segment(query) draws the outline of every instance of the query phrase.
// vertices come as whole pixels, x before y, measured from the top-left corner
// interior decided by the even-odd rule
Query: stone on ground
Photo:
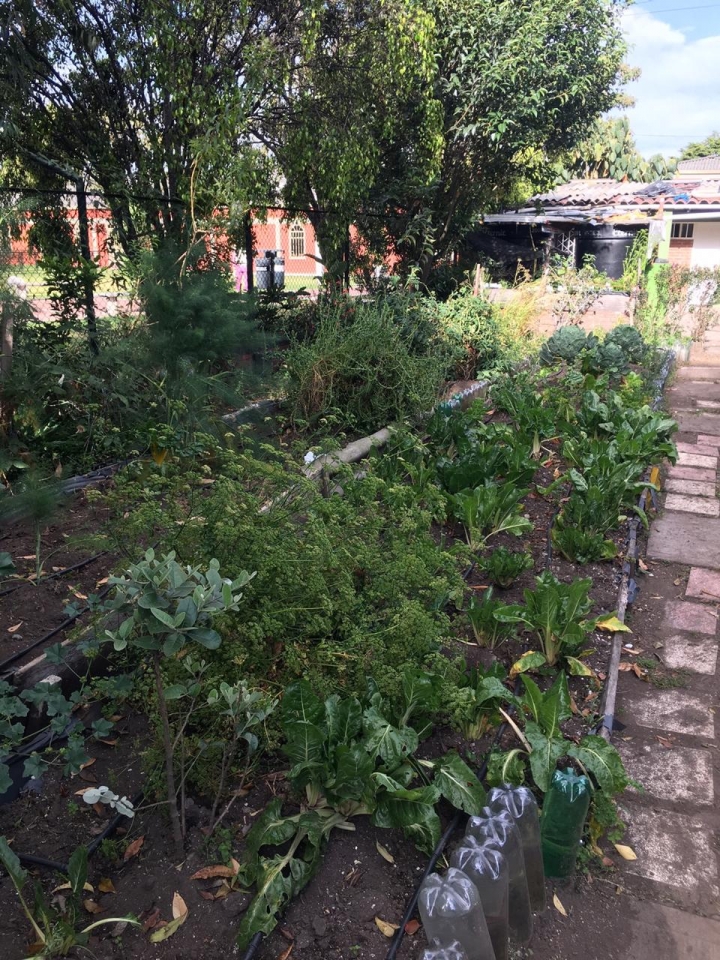
[[[647,548],[647,555],[650,559],[671,561],[691,566],[700,566],[713,569],[720,569],[720,519],[700,517],[689,514],[669,512],[653,521]]]

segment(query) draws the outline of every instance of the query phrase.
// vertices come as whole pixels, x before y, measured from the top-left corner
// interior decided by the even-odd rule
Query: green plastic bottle
[[[574,871],[580,842],[590,803],[592,788],[586,776],[578,776],[572,768],[554,772],[549,791],[546,795],[541,818],[541,839],[544,869],[546,876],[560,879],[570,877]]]

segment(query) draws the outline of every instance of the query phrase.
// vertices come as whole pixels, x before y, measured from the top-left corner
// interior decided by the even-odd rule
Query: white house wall
[[[720,266],[720,221],[705,222],[694,222],[693,240],[691,258],[691,268],[710,268]]]

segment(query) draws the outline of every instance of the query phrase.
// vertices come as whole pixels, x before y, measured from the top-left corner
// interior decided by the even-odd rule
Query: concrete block
[[[692,480],[715,483],[717,478],[715,470],[680,466],[670,466],[667,471],[668,478],[672,478]]]
[[[688,496],[706,497],[711,498],[716,496],[716,485],[708,481],[698,481],[669,477],[665,484],[665,488],[668,492]]]
[[[720,501],[705,497],[689,496],[673,493],[668,493],[665,502],[665,509],[707,516],[717,517],[720,516]]]
[[[665,605],[665,616],[662,627],[666,629],[710,635],[715,635],[717,627],[717,614],[715,610],[706,605],[679,600],[681,601],[667,601]]]
[[[634,805],[623,805],[623,815],[628,818],[628,836],[626,841],[636,853],[638,860],[623,864],[627,871],[646,879],[691,891],[699,898],[703,889],[717,891],[717,865],[715,852],[712,845],[712,832],[704,820],[680,814],[663,811],[661,815],[654,811]]]
[[[623,701],[624,714],[623,721],[627,717],[630,721],[642,727],[668,733],[676,733],[706,739],[714,739],[714,715],[711,711],[712,704],[709,699],[674,688],[666,690],[649,689]]]
[[[698,444],[708,447],[713,447],[715,448],[720,447],[720,435],[700,434],[698,437]],[[720,403],[718,405],[720,408]]]
[[[718,457],[718,449],[712,445],[704,445],[699,442],[695,443],[683,441],[676,441],[675,444],[678,452],[713,457]]]
[[[701,517],[683,513],[668,512],[653,522],[648,543],[647,552],[648,559],[671,561],[692,566],[700,566],[705,568],[720,569],[720,519]]]
[[[686,589],[686,596],[712,602],[720,602],[720,573],[698,567],[691,568]]]
[[[712,806],[714,802],[713,773],[712,758],[709,749],[697,749],[681,746],[666,748],[658,743],[649,744],[636,741],[625,742],[619,741],[618,748],[630,776],[639,783],[643,790],[639,795],[677,803],[689,802],[705,806]]]
[[[707,675],[715,675],[718,653],[718,644],[715,638],[675,634],[663,639],[664,646],[659,652],[667,666],[673,669],[681,669]]]
[[[680,466],[697,467],[717,471],[717,456],[705,455],[684,452],[680,451],[678,456],[677,463]]]

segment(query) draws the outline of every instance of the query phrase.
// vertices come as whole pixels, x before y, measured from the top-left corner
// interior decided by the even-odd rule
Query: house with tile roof
[[[679,162],[673,178],[648,184],[621,182],[609,179],[572,180],[549,191],[532,197],[518,209],[484,217],[483,222],[489,230],[516,244],[524,244],[533,249],[543,242],[548,255],[563,255],[579,267],[587,254],[595,257],[596,267],[615,279],[622,274],[623,261],[639,229],[649,229],[669,262],[692,268],[720,268],[720,154]]]

